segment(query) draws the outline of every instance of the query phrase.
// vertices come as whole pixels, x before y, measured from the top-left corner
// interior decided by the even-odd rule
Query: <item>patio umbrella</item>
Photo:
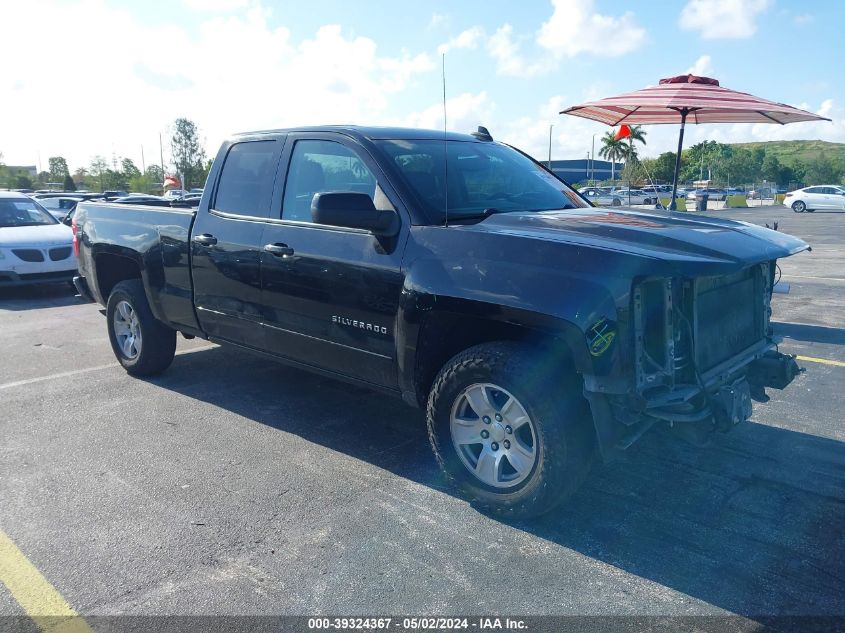
[[[613,126],[621,124],[681,124],[674,170],[671,210],[676,208],[677,185],[685,124],[689,120],[693,123],[770,123],[783,124],[805,121],[830,119],[793,107],[722,87],[716,79],[686,74],[660,80],[658,85],[618,96],[606,98],[570,107],[559,113],[583,117]]]

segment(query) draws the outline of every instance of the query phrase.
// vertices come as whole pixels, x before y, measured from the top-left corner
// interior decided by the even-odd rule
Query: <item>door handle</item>
[[[202,234],[194,237],[193,241],[201,245],[206,246],[212,246],[217,244],[217,238],[212,235],[208,234]]]
[[[277,257],[285,258],[294,255],[294,249],[290,247],[286,244],[280,243],[276,243],[274,244],[268,244],[264,246],[264,250],[268,252]]]

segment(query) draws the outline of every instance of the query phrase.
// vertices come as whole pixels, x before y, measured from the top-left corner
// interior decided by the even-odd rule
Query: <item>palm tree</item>
[[[626,155],[623,140],[616,140],[614,131],[612,130],[605,133],[601,138],[601,146],[598,154],[611,162],[612,175],[611,180],[615,180],[615,163]]]
[[[634,147],[634,142],[639,142],[646,146],[645,136],[648,133],[640,126],[635,125],[630,127],[630,134],[626,142],[623,142],[623,158],[627,161],[638,161],[638,155],[636,147]]]

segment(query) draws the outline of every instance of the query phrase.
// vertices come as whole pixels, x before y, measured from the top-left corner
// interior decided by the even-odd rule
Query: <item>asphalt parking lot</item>
[[[441,614],[784,615],[845,615],[845,247],[845,213],[795,214],[781,206],[711,212],[770,226],[805,238],[814,248],[782,263],[783,279],[792,289],[775,297],[773,318],[784,339],[781,350],[815,359],[785,392],[770,390],[771,403],[755,406],[755,417],[708,448],[696,450],[666,432],[649,433],[618,463],[596,467],[586,485],[560,510],[535,523],[506,524],[481,514],[445,489],[427,442],[422,413],[382,396],[196,340],[179,342],[179,354],[167,374],[149,381],[130,378],[114,362],[99,305],[81,303],[64,287],[0,291],[0,527],[66,601],[81,615],[142,614]],[[0,583],[0,615],[23,615],[22,607]]]

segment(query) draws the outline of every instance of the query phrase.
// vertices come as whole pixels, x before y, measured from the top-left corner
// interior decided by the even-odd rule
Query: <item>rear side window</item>
[[[277,163],[278,142],[274,140],[243,142],[232,145],[226,156],[219,180],[214,205],[214,210],[241,215],[265,218],[269,216],[270,206]]]

